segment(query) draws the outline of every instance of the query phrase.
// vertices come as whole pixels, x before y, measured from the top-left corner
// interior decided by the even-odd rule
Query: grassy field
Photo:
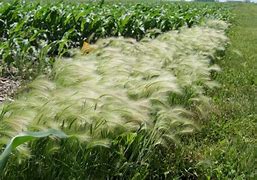
[[[28,93],[6,106],[0,106],[0,126],[1,148],[5,147],[5,141],[21,132],[25,129],[37,131],[49,127],[58,127],[69,134],[78,133],[78,136],[63,140],[45,138],[29,143],[30,153],[23,146],[11,156],[4,174],[5,179],[27,179],[32,177],[44,179],[61,179],[68,178],[83,179],[87,178],[148,179],[257,179],[257,52],[257,4],[232,4],[218,5],[222,7],[230,7],[234,17],[231,22],[231,26],[226,30],[230,43],[225,51],[217,51],[218,44],[222,50],[227,38],[221,34],[225,31],[213,31],[202,27],[196,22],[197,27],[188,30],[183,29],[175,33],[161,35],[154,40],[148,40],[141,43],[130,40],[124,41],[119,39],[101,40],[91,47],[113,46],[106,50],[93,52],[75,62],[71,61],[67,65],[56,62],[53,66],[53,75],[37,78],[28,88]],[[157,93],[167,87],[177,89],[171,84],[165,83],[159,87],[146,89],[148,81],[161,77],[170,77],[172,81],[174,67],[179,73],[175,75],[178,80],[184,79],[175,86],[182,89],[182,95]],[[139,75],[131,73],[131,69],[126,71],[131,77],[130,81],[120,85],[121,80],[125,82],[128,76],[121,73],[124,66],[133,68]],[[210,57],[216,56],[210,60],[221,67],[221,72],[214,71],[210,73],[209,64]],[[220,86],[213,89],[206,88],[211,74],[211,79],[218,82]],[[184,125],[193,125],[193,133],[179,133]],[[198,112],[202,104],[212,108],[206,114]],[[195,119],[178,125],[169,121],[184,120],[184,118]],[[162,57],[167,58],[166,67],[160,66]],[[204,60],[201,68],[193,65],[200,60]],[[204,103],[205,97],[210,97],[213,104]],[[184,11],[178,11],[182,14],[178,20],[186,17]],[[189,79],[193,82],[188,86],[183,84]],[[150,71],[159,67],[158,73]],[[163,40],[168,39],[166,43],[174,42],[167,46]],[[176,59],[181,60],[182,64],[176,64]],[[103,74],[97,74],[94,66],[99,71]],[[190,61],[193,56],[198,61]],[[197,74],[197,79],[193,78],[192,74]],[[6,45],[10,49],[16,53],[16,50]],[[183,110],[189,110],[193,115],[188,113]],[[144,104],[148,98],[150,103]],[[177,105],[183,109],[175,109]],[[108,93],[113,96],[105,97]],[[87,78],[93,80],[88,83]],[[110,86],[109,82],[116,82]],[[17,32],[26,32],[18,29]],[[226,12],[224,17],[229,17]],[[128,94],[123,89],[128,89]],[[194,99],[198,98],[199,104]],[[130,103],[134,106],[131,110]]]
[[[239,4],[234,6],[233,12],[235,16],[233,24],[228,33],[231,43],[226,52],[224,57],[217,62],[222,68],[222,72],[218,74],[215,78],[222,85],[218,91],[209,92],[213,98],[216,108],[213,113],[210,121],[207,121],[196,141],[199,146],[197,149],[199,154],[204,154],[206,159],[203,163],[203,167],[207,168],[204,172],[207,176],[225,179],[257,179],[257,89],[257,55],[256,51],[257,47],[257,6],[248,4]]]

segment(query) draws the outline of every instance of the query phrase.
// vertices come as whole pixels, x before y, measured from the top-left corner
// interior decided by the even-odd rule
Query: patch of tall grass
[[[192,115],[199,111],[199,116],[205,112],[205,107],[209,104],[209,100],[205,93],[205,89],[216,87],[217,83],[210,78],[210,73],[220,69],[215,65],[210,63],[216,52],[225,48],[227,39],[224,33],[226,26],[225,22],[213,21],[201,26],[164,33],[153,40],[146,38],[137,43],[134,39],[116,38],[100,39],[95,46],[95,50],[86,56],[81,55],[75,50],[74,57],[67,59],[61,59],[55,62],[51,77],[39,77],[32,82],[24,93],[12,103],[7,103],[1,106],[0,124],[1,146],[4,147],[8,140],[23,131],[31,131],[42,130],[50,128],[59,129],[73,137],[62,140],[49,140],[49,138],[41,139],[19,147],[8,163],[3,175],[7,178],[24,178],[33,177],[41,179],[60,179],[64,177],[68,179],[74,178],[78,179],[93,178],[134,178],[138,179],[153,178],[162,178],[174,176],[175,172],[170,169],[175,167],[168,152],[179,146],[178,137],[182,134],[192,133],[198,126],[192,119]],[[163,162],[158,168],[156,165],[156,159]]]

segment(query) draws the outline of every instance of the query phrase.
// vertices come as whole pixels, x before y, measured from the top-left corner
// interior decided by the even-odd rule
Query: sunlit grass
[[[43,76],[36,78],[28,87],[27,92],[22,93],[19,98],[12,103],[7,103],[1,106],[2,112],[0,118],[1,122],[0,129],[2,146],[7,140],[23,131],[29,130],[31,131],[42,130],[50,128],[59,129],[74,137],[63,142],[54,144],[50,141],[40,141],[30,144],[31,155],[27,154],[32,163],[27,172],[31,172],[35,150],[39,156],[35,163],[42,163],[41,155],[47,158],[49,166],[41,175],[45,178],[55,177],[58,173],[54,167],[59,160],[71,165],[76,157],[81,165],[77,169],[84,169],[80,176],[96,178],[109,176],[116,177],[138,177],[145,178],[151,174],[150,167],[157,147],[168,150],[173,146],[179,145],[177,139],[180,135],[194,132],[198,127],[191,117],[195,112],[188,107],[194,107],[204,114],[203,108],[209,104],[208,98],[205,94],[205,88],[214,88],[218,85],[210,77],[210,73],[220,69],[215,65],[211,64],[211,57],[214,57],[216,51],[223,50],[227,42],[224,32],[226,26],[223,22],[213,21],[206,25],[189,29],[185,28],[178,31],[164,33],[154,40],[146,38],[139,42],[132,39],[116,38],[100,39],[95,45],[95,50],[85,56],[76,51],[72,58],[61,59],[55,62],[51,77]],[[5,172],[6,177],[18,177],[27,175],[22,173],[14,175],[10,173],[12,169],[19,168],[14,155]],[[58,171],[63,174],[67,167],[63,166]],[[18,151],[27,153],[25,145]],[[25,162],[22,166],[26,165],[26,159],[21,157],[19,162]],[[66,153],[71,159],[64,158],[62,153]],[[57,159],[50,160],[55,154]],[[81,157],[77,157],[77,153],[81,153]],[[75,172],[70,172],[70,177]],[[73,145],[75,149],[71,151]]]

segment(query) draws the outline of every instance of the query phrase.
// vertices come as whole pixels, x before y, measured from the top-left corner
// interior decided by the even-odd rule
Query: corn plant
[[[67,4],[63,3],[47,4],[28,3],[16,0],[9,3],[2,3],[0,9],[0,61],[3,70],[2,74],[17,74],[25,78],[38,74],[46,68],[52,65],[53,59],[56,55],[64,55],[68,56],[67,49],[81,46],[83,39],[92,36],[92,43],[101,38],[116,36],[130,37],[139,40],[154,29],[159,29],[160,33],[180,28],[184,26],[191,27],[202,22],[207,18],[213,18],[225,20],[229,18],[229,14],[227,9],[219,5],[184,4],[158,3],[153,5],[149,4],[117,4],[105,3],[100,6],[94,3],[80,4]],[[152,33],[152,38],[158,34]]]

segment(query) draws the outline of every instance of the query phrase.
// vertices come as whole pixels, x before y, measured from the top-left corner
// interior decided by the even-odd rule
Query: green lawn
[[[210,177],[240,179],[257,179],[257,90],[257,5],[249,4],[237,4],[233,10],[235,16],[233,24],[228,34],[231,43],[222,59],[217,62],[223,70],[215,78],[222,86],[218,89],[210,93],[214,100],[215,108],[210,119],[205,124],[198,138],[196,138],[197,153],[204,156],[204,160],[202,166],[203,174]]]

